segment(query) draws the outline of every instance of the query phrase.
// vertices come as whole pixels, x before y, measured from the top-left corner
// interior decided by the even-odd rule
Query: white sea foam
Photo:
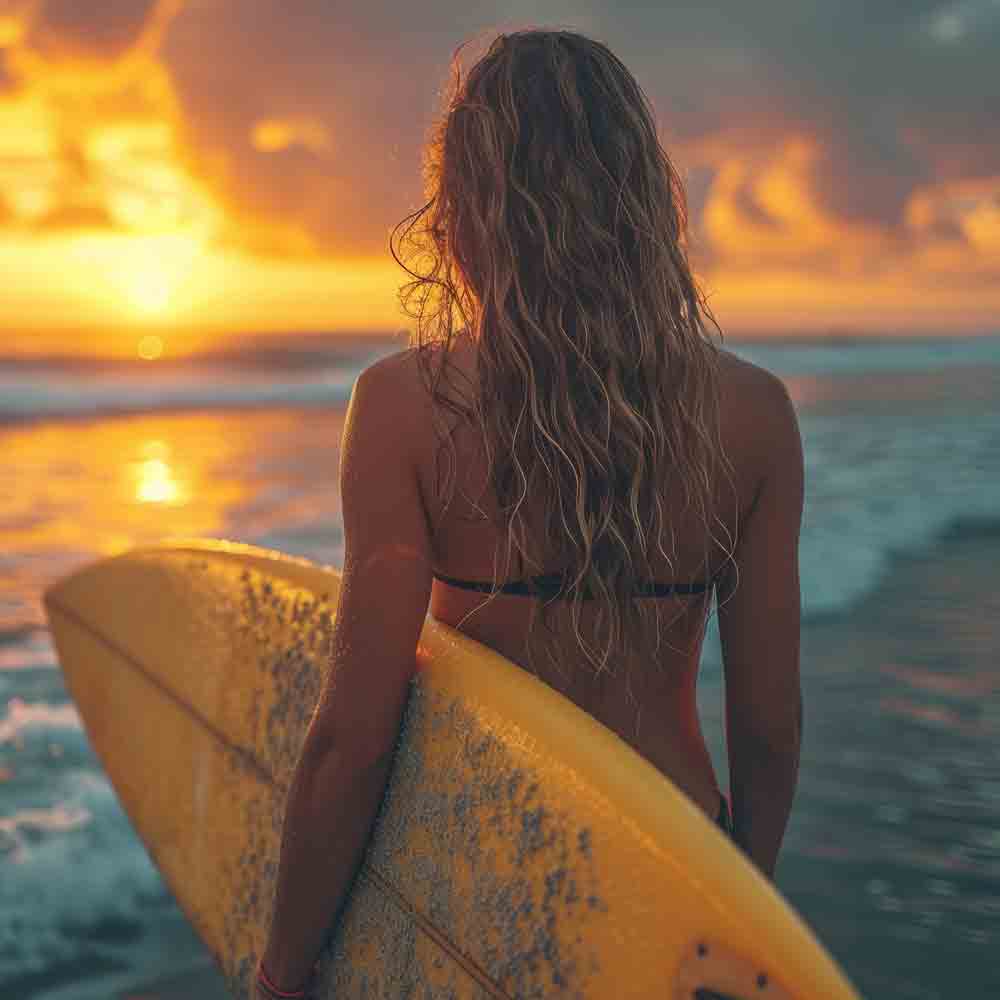
[[[0,983],[81,957],[125,948],[139,936],[152,902],[164,907],[167,898],[161,880],[133,832],[107,780],[95,771],[70,770],[50,776],[42,793],[48,805],[18,809],[0,822],[0,867]]]
[[[6,715],[0,719],[0,744],[7,742],[19,742],[28,728],[83,728],[78,712],[72,704],[52,705],[45,703],[27,703],[15,696],[8,701]]]

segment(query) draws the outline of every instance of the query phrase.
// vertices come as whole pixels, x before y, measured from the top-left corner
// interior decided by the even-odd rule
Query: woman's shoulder
[[[764,392],[782,384],[780,378],[767,369],[750,361],[727,349],[720,347],[718,351],[720,359],[720,374],[731,381],[732,386]],[[404,348],[376,360],[369,367],[383,372],[414,388],[421,384],[419,364],[419,355],[421,351],[439,352],[442,348],[437,344],[428,344],[422,348],[416,346]],[[447,352],[449,363],[463,371],[475,362],[474,345],[461,338],[456,338]]]
[[[774,373],[731,352],[720,348],[720,364],[721,394],[723,405],[739,423],[768,415],[774,410],[776,404],[782,405],[787,402],[788,390],[783,380]]]
[[[464,369],[474,362],[474,346],[464,338],[455,337],[446,350],[442,344],[435,342],[429,342],[419,346],[409,346],[379,358],[370,364],[366,370],[378,370],[388,377],[399,379],[401,382],[415,387],[421,383],[420,374],[421,354],[433,366],[439,364],[443,353],[447,353],[449,364]]]
[[[407,347],[383,356],[372,362],[362,371],[361,376],[370,379],[377,379],[398,391],[408,395],[415,392],[421,384],[419,374],[418,359],[419,347]]]
[[[364,369],[359,377],[370,385],[377,384],[380,403],[398,430],[398,434],[407,438],[422,453],[424,449],[424,439],[433,423],[433,399],[427,388],[426,380],[422,371],[417,347],[409,347],[381,357]]]
[[[456,384],[463,387],[475,382],[475,348],[463,339],[456,338],[446,350],[441,344],[433,343],[405,348],[383,357],[371,364],[364,374],[378,372],[378,377],[392,387],[391,391],[398,393],[397,404],[400,409],[405,408],[417,419],[427,418],[436,405],[428,385],[428,375],[437,372],[444,360],[442,354],[447,353],[448,378],[438,386],[438,392],[446,392]]]
[[[748,388],[754,388],[763,389],[772,382],[781,380],[767,369],[748,360],[731,351],[724,348],[719,348],[719,354],[721,361],[720,367],[721,371]]]
[[[755,496],[764,475],[773,464],[774,456],[792,444],[798,435],[798,423],[793,400],[785,382],[774,372],[723,350],[722,381],[720,396],[722,431],[729,455],[736,458],[743,478],[745,496]]]
[[[723,410],[730,418],[729,422],[737,429],[755,423],[778,405],[786,401],[787,389],[784,382],[771,371],[723,348],[719,348],[720,397]],[[408,347],[385,356],[372,363],[363,374],[379,380],[392,400],[393,409],[402,417],[423,423],[433,405],[421,367],[419,347]],[[463,343],[454,343],[447,359],[459,376],[474,377],[474,356],[470,347]]]

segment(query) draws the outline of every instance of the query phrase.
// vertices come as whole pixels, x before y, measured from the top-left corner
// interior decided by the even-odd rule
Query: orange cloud
[[[745,158],[732,153],[719,165],[700,219],[703,233],[708,238],[715,266],[758,269],[764,266],[804,266],[828,272],[853,273],[864,270],[872,260],[888,251],[893,239],[879,226],[836,216],[820,203],[810,186],[810,172],[820,152],[815,139],[791,135],[770,154]]]
[[[913,235],[913,246],[910,258],[916,275],[943,279],[971,286],[997,286],[1000,282],[1000,173],[996,177],[944,183],[918,190],[907,205],[906,226]]]
[[[317,154],[329,153],[333,148],[329,132],[322,123],[314,119],[301,118],[299,119],[261,119],[255,123],[251,132],[252,143],[257,150],[264,153],[273,153],[298,145]]]
[[[24,34],[24,21],[15,14],[5,13],[0,15],[0,50],[20,44]]]
[[[904,202],[900,226],[883,221],[835,214],[814,189],[815,166],[825,153],[816,138],[792,134],[770,152],[742,154],[736,149],[710,144],[686,148],[684,155],[695,162],[708,160],[714,174],[706,190],[698,225],[701,262],[712,280],[747,272],[768,285],[767,274],[784,274],[777,286],[787,285],[789,274],[797,272],[811,280],[798,283],[815,295],[814,280],[847,287],[855,278],[910,283],[913,287],[934,288],[942,279],[974,290],[1000,282],[1000,176],[964,181],[930,183],[914,189]]]

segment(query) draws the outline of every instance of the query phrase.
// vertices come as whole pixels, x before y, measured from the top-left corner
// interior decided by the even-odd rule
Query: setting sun
[[[199,263],[205,249],[200,238],[182,234],[170,234],[139,236],[111,236],[96,234],[76,238],[75,255],[79,263],[90,265],[99,273],[100,280],[92,286],[91,293],[114,310],[125,309],[134,319],[149,320],[175,317],[207,290],[198,283]]]
[[[134,274],[131,278],[125,290],[130,304],[141,314],[148,316],[156,316],[166,314],[171,301],[171,291],[164,274],[153,271]]]
[[[145,360],[155,360],[162,356],[164,347],[163,341],[160,337],[153,335],[148,335],[141,338],[136,348],[136,352],[139,357]]]

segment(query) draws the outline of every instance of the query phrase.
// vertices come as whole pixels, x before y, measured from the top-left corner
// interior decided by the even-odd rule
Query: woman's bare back
[[[696,680],[710,597],[706,594],[642,599],[660,601],[665,628],[658,662],[615,664],[615,676],[595,680],[587,664],[561,674],[544,667],[535,670],[540,678],[619,735],[656,766],[715,820],[720,803],[718,783],[700,727],[696,699]],[[419,463],[420,486],[433,530],[434,572],[440,575],[488,581],[494,577],[493,556],[498,539],[495,529],[496,502],[486,485],[486,464],[474,427],[459,423],[455,432],[457,455],[456,487],[451,505],[444,512],[435,489],[437,440],[434,433],[434,416],[452,426],[460,422],[453,414],[437,411],[419,376],[414,351],[398,355],[409,388],[404,405],[419,408],[425,441]],[[677,547],[675,565],[654,565],[656,580],[689,583],[704,582],[729,562],[727,553],[758,488],[760,445],[753,436],[764,371],[723,350],[720,375],[722,439],[735,472],[732,482],[724,479],[716,489],[714,542],[709,541],[710,566],[704,567],[705,529],[693,512],[683,514],[682,489],[676,485],[666,491],[667,507],[677,512],[673,521]],[[524,644],[533,597],[500,594],[484,607],[486,595],[434,581],[429,609],[436,619],[457,628],[527,668]],[[451,358],[457,370],[475,380],[475,346],[465,339],[454,343]],[[572,639],[567,637],[569,657],[580,658]],[[542,563],[541,572],[558,572],[562,567]]]

